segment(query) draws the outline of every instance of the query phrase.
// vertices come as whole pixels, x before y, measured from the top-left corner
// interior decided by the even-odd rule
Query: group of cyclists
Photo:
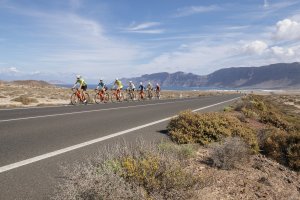
[[[150,81],[147,85],[146,88],[141,81],[137,89],[133,82],[129,80],[128,86],[126,89],[130,98],[133,100],[136,98],[135,93],[136,90],[140,99],[144,99],[145,97],[145,91],[148,91],[148,94],[149,98],[152,98],[152,91],[154,90],[156,95],[158,99],[160,98],[160,94],[161,88],[158,82],[155,86],[154,88]],[[79,92],[80,99],[83,103],[87,103],[87,99],[84,94],[84,93],[87,89],[87,84],[85,80],[83,79],[81,75],[76,75],[76,81],[72,89],[76,88]],[[108,87],[107,86],[101,78],[95,90],[98,91],[96,95],[96,97],[99,95],[101,101],[106,99],[109,98],[107,91],[108,91]],[[118,101],[121,99],[123,94],[120,92],[122,91],[124,87],[121,81],[117,78],[116,78],[113,84],[112,90],[116,90],[114,95]],[[79,84],[79,88],[75,87]],[[96,104],[97,102],[96,98],[95,97]]]

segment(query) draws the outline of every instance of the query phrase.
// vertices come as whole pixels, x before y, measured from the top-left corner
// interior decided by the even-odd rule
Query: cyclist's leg
[[[81,89],[82,100],[85,101],[86,101],[86,99],[84,94],[85,90],[86,92],[87,86],[82,86]]]

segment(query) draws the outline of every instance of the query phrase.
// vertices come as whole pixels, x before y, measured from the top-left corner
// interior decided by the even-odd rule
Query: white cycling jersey
[[[134,83],[129,83],[129,85],[128,89],[135,89],[135,87]]]

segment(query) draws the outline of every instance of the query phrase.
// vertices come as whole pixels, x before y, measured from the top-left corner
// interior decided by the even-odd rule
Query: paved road
[[[50,194],[53,192],[54,185],[58,182],[60,174],[58,168],[63,163],[71,163],[84,160],[87,157],[100,151],[104,145],[111,144],[120,139],[130,141],[134,141],[137,137],[141,136],[148,140],[158,139],[165,136],[160,132],[164,129],[169,119],[180,111],[187,109],[202,111],[216,110],[223,107],[227,104],[232,103],[239,95],[228,95],[196,98],[192,99],[163,100],[157,101],[134,102],[99,105],[77,106],[67,106],[24,109],[0,110],[0,199],[48,199]]]

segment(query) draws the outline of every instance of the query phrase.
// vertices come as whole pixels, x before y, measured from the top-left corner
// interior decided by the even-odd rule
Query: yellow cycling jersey
[[[115,81],[115,86],[116,84],[118,88],[121,89],[123,88],[122,82],[120,80],[116,80],[118,81]]]
[[[83,80],[85,79],[78,79],[75,84],[79,83],[80,85],[85,86],[87,85],[85,81]]]

